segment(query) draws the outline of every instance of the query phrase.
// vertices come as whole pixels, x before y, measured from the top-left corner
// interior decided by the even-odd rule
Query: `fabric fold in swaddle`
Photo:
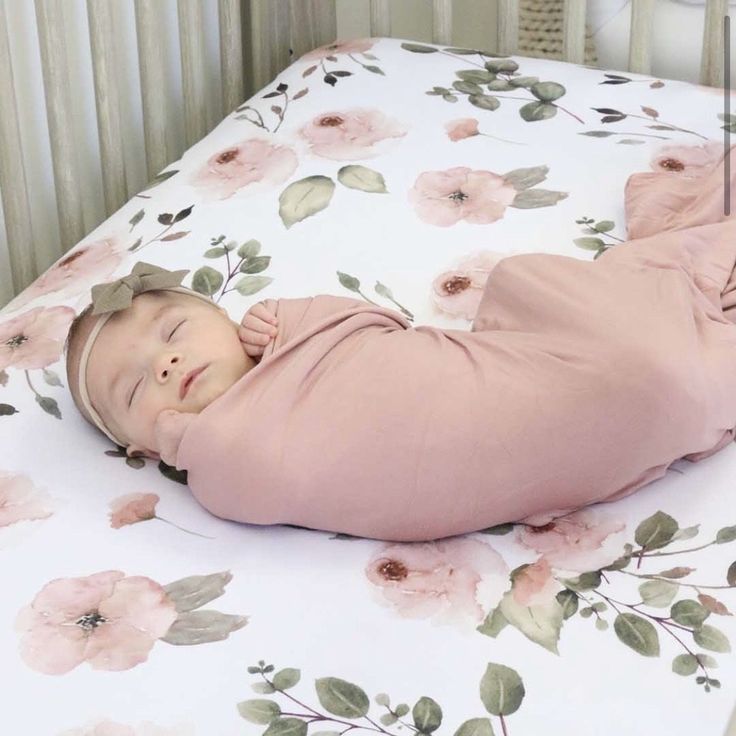
[[[198,501],[218,517],[257,524],[283,523],[394,541],[427,540],[486,528],[495,524],[620,497],[665,474],[668,465],[683,456],[696,460],[711,454],[732,439],[736,416],[736,327],[720,295],[733,295],[736,258],[736,220],[720,216],[712,198],[723,200],[722,162],[700,180],[685,182],[667,173],[630,176],[626,190],[630,235],[645,231],[646,236],[612,248],[595,261],[538,253],[508,256],[491,272],[471,331],[412,326],[399,312],[343,297],[324,296],[276,301],[280,333],[259,364],[212,404],[180,425],[173,453]],[[657,222],[677,229],[657,231]]]

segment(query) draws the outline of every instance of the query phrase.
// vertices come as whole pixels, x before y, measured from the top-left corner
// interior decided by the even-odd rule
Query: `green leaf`
[[[381,68],[375,65],[365,65],[364,68],[369,71],[373,73],[378,74],[385,76],[385,74]]]
[[[239,271],[242,273],[259,273],[266,269],[270,265],[271,257],[269,256],[254,256],[246,259],[240,266]]]
[[[260,724],[269,724],[276,718],[280,716],[281,712],[280,706],[276,702],[265,699],[253,699],[239,702],[237,708],[240,716],[253,723]]]
[[[163,476],[172,481],[185,485],[187,485],[187,479],[188,475],[186,470],[180,470],[173,466],[168,465],[161,459],[158,464],[158,468]]]
[[[736,526],[731,526],[729,527],[725,527],[719,530],[716,537],[716,543],[721,544],[730,542],[736,540]]]
[[[474,718],[463,722],[456,731],[453,736],[494,736],[493,728],[490,720],[486,718]]]
[[[580,247],[584,249],[596,251],[605,246],[605,244],[603,240],[597,237],[585,236],[586,237],[575,238],[573,242]]]
[[[318,678],[315,682],[315,686],[320,703],[328,712],[339,717],[352,719],[364,717],[368,712],[370,703],[368,697],[362,688],[344,680],[333,677]]]
[[[657,511],[655,514],[642,521],[638,526],[635,533],[635,540],[642,548],[651,549],[656,549],[666,546],[672,539],[679,527],[675,519],[661,511]]]
[[[502,523],[479,531],[482,533],[496,535],[505,535],[513,531],[514,527],[514,523]]]
[[[736,586],[736,561],[729,566],[727,573],[727,581],[730,586]]]
[[[416,53],[434,53],[439,50],[433,47],[420,44],[405,42],[401,44],[401,48]]]
[[[609,625],[607,621],[601,618],[597,618],[595,622],[596,629],[603,631],[608,629]]]
[[[453,87],[460,92],[469,94],[473,95],[478,94],[483,94],[483,91],[480,85],[476,83],[471,81],[460,80],[453,82]]]
[[[481,109],[493,111],[497,109],[500,105],[500,103],[496,97],[484,94],[472,94],[468,99],[471,104]]]
[[[527,189],[545,180],[550,169],[546,164],[532,167],[515,169],[503,175],[504,179],[519,191]]]
[[[247,617],[225,614],[212,610],[197,610],[180,613],[177,618],[164,636],[159,638],[168,643],[178,645],[190,645],[223,640],[227,638],[230,633],[243,627],[248,621]]]
[[[197,575],[185,577],[164,586],[164,590],[170,599],[175,605],[177,612],[184,612],[194,610],[219,597],[224,594],[226,585],[232,580],[233,575],[228,571],[206,575]]]
[[[692,599],[685,599],[676,602],[671,608],[671,618],[677,623],[690,628],[697,628],[701,626],[710,613],[707,609],[698,602]]]
[[[461,70],[454,72],[461,80],[478,84],[486,84],[492,81],[496,76],[492,73],[483,69],[473,69],[469,70]]]
[[[249,296],[256,293],[272,283],[273,279],[274,278],[261,276],[251,276],[253,275],[245,277],[234,284],[234,288],[243,296]]]
[[[614,630],[621,641],[638,653],[644,656],[659,656],[660,652],[658,635],[653,625],[647,620],[637,615],[630,613],[620,613],[614,621]]]
[[[211,297],[222,285],[223,281],[223,274],[208,266],[203,266],[193,274],[191,287],[194,291]]]
[[[337,176],[338,181],[344,185],[350,188],[371,193],[387,193],[385,181],[382,175],[378,172],[362,165],[346,165],[339,169]]]
[[[566,90],[564,86],[555,82],[539,82],[534,84],[529,88],[531,93],[541,101],[544,102],[551,102],[561,97],[565,94]]]
[[[286,690],[296,685],[300,681],[301,673],[299,669],[293,668],[285,668],[278,671],[272,678],[274,686],[279,690]]]
[[[501,59],[486,61],[485,64],[486,69],[494,73],[505,72],[512,72],[518,70],[518,65],[514,60],[504,58]]]
[[[130,226],[131,224],[131,229],[143,219],[145,210],[141,208],[129,221]]]
[[[600,571],[595,571],[585,572],[581,574],[576,578],[566,579],[562,579],[563,584],[567,587],[575,591],[583,591],[595,589],[600,586],[602,577]]]
[[[442,721],[442,710],[438,703],[430,697],[422,696],[417,702],[412,710],[412,718],[417,729],[423,734],[429,734],[436,730],[440,725]]]
[[[445,94],[442,96],[444,101],[453,103],[457,102],[458,99],[456,95],[450,94]]]
[[[517,194],[514,199],[511,206],[523,209],[534,208],[554,205],[561,200],[567,198],[568,193],[541,189],[528,189]]]
[[[475,629],[480,633],[495,638],[509,623],[503,614],[499,606],[496,606],[486,617],[483,623]]]
[[[48,385],[55,386],[63,386],[59,377],[54,371],[46,368],[43,368],[43,376],[44,380]]]
[[[14,406],[4,403],[0,403],[0,416],[9,416],[19,412]]]
[[[673,659],[672,666],[672,671],[677,674],[684,676],[692,675],[698,668],[698,662],[695,656],[691,654],[680,654]]]
[[[578,600],[578,596],[571,590],[566,589],[561,591],[556,594],[556,598],[562,609],[564,619],[567,619],[571,617],[577,612],[579,603]]]
[[[500,716],[513,714],[520,706],[525,694],[523,683],[517,672],[511,668],[501,664],[489,663],[480,683],[480,697],[486,710],[493,715]]]
[[[609,137],[607,136],[615,135],[615,133],[610,131],[585,131],[578,134],[583,135],[600,138]]]
[[[714,626],[705,624],[693,632],[693,637],[696,643],[708,650],[718,652],[727,653],[731,651],[730,643],[726,635]]]
[[[665,608],[669,606],[677,593],[680,586],[673,583],[662,580],[650,580],[639,585],[639,593],[644,603],[650,606],[660,608]]]
[[[215,258],[223,256],[227,251],[226,247],[216,247],[208,249],[204,254],[204,257],[209,258]]]
[[[237,255],[241,258],[247,258],[255,256],[260,252],[261,246],[260,241],[252,239],[238,247]]]
[[[301,718],[290,717],[284,718],[277,718],[271,722],[267,729],[263,732],[262,736],[307,736],[308,726],[307,722]]]
[[[443,49],[443,51],[457,55],[475,55],[481,53],[475,49],[463,48],[453,47]]]
[[[514,89],[507,80],[503,79],[494,79],[487,84],[487,89],[490,91],[506,91]]]
[[[519,112],[520,116],[527,122],[533,122],[552,118],[557,114],[557,107],[551,104],[540,102],[530,102],[520,107]]]
[[[595,223],[595,229],[600,232],[607,232],[611,230],[615,227],[615,223],[613,221],[606,220]]]
[[[351,291],[355,292],[359,292],[360,287],[360,283],[359,279],[344,273],[337,271],[338,278],[341,285]]]
[[[334,192],[335,184],[330,177],[319,175],[313,175],[295,182],[286,187],[279,197],[279,214],[285,226],[289,228],[296,223],[326,208],[330,202]]]
[[[527,88],[538,82],[538,77],[532,76],[522,76],[513,78],[509,79],[509,84],[514,87],[523,87]]]
[[[36,395],[35,400],[45,412],[61,420],[61,414],[56,400],[51,397],[41,396]]]

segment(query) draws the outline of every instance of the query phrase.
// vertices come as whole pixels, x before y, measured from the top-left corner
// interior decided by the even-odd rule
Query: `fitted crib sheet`
[[[262,527],[219,520],[196,504],[177,470],[150,460],[128,459],[75,412],[66,384],[60,350],[71,318],[88,302],[90,285],[128,273],[138,259],[190,272],[183,283],[211,296],[237,320],[259,300],[328,294],[350,296],[398,310],[415,324],[469,329],[489,270],[506,254],[541,251],[590,259],[626,240],[622,190],[630,173],[665,166],[675,176],[695,176],[719,150],[729,119],[717,92],[691,84],[558,62],[373,37],[310,51],[230,115],[0,312],[0,561],[5,588],[0,604],[3,683],[2,731],[27,734],[119,736],[319,733],[361,729],[386,733],[579,734],[721,734],[736,697],[736,664],[732,656],[736,525],[734,445],[698,463],[678,462],[665,477],[622,500],[531,524],[505,525],[432,543],[390,543],[286,526]]]

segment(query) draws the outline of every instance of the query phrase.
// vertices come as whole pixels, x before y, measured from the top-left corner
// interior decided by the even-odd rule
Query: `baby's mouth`
[[[205,365],[191,371],[184,376],[180,384],[179,395],[180,401],[184,398],[188,392],[190,387],[200,374],[206,369],[207,365]]]

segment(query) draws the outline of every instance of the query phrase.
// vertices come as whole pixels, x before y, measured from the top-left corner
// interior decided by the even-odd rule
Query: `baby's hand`
[[[248,310],[242,320],[239,329],[239,336],[247,355],[254,358],[262,355],[266,346],[277,333],[278,320],[263,301],[256,304]]]

